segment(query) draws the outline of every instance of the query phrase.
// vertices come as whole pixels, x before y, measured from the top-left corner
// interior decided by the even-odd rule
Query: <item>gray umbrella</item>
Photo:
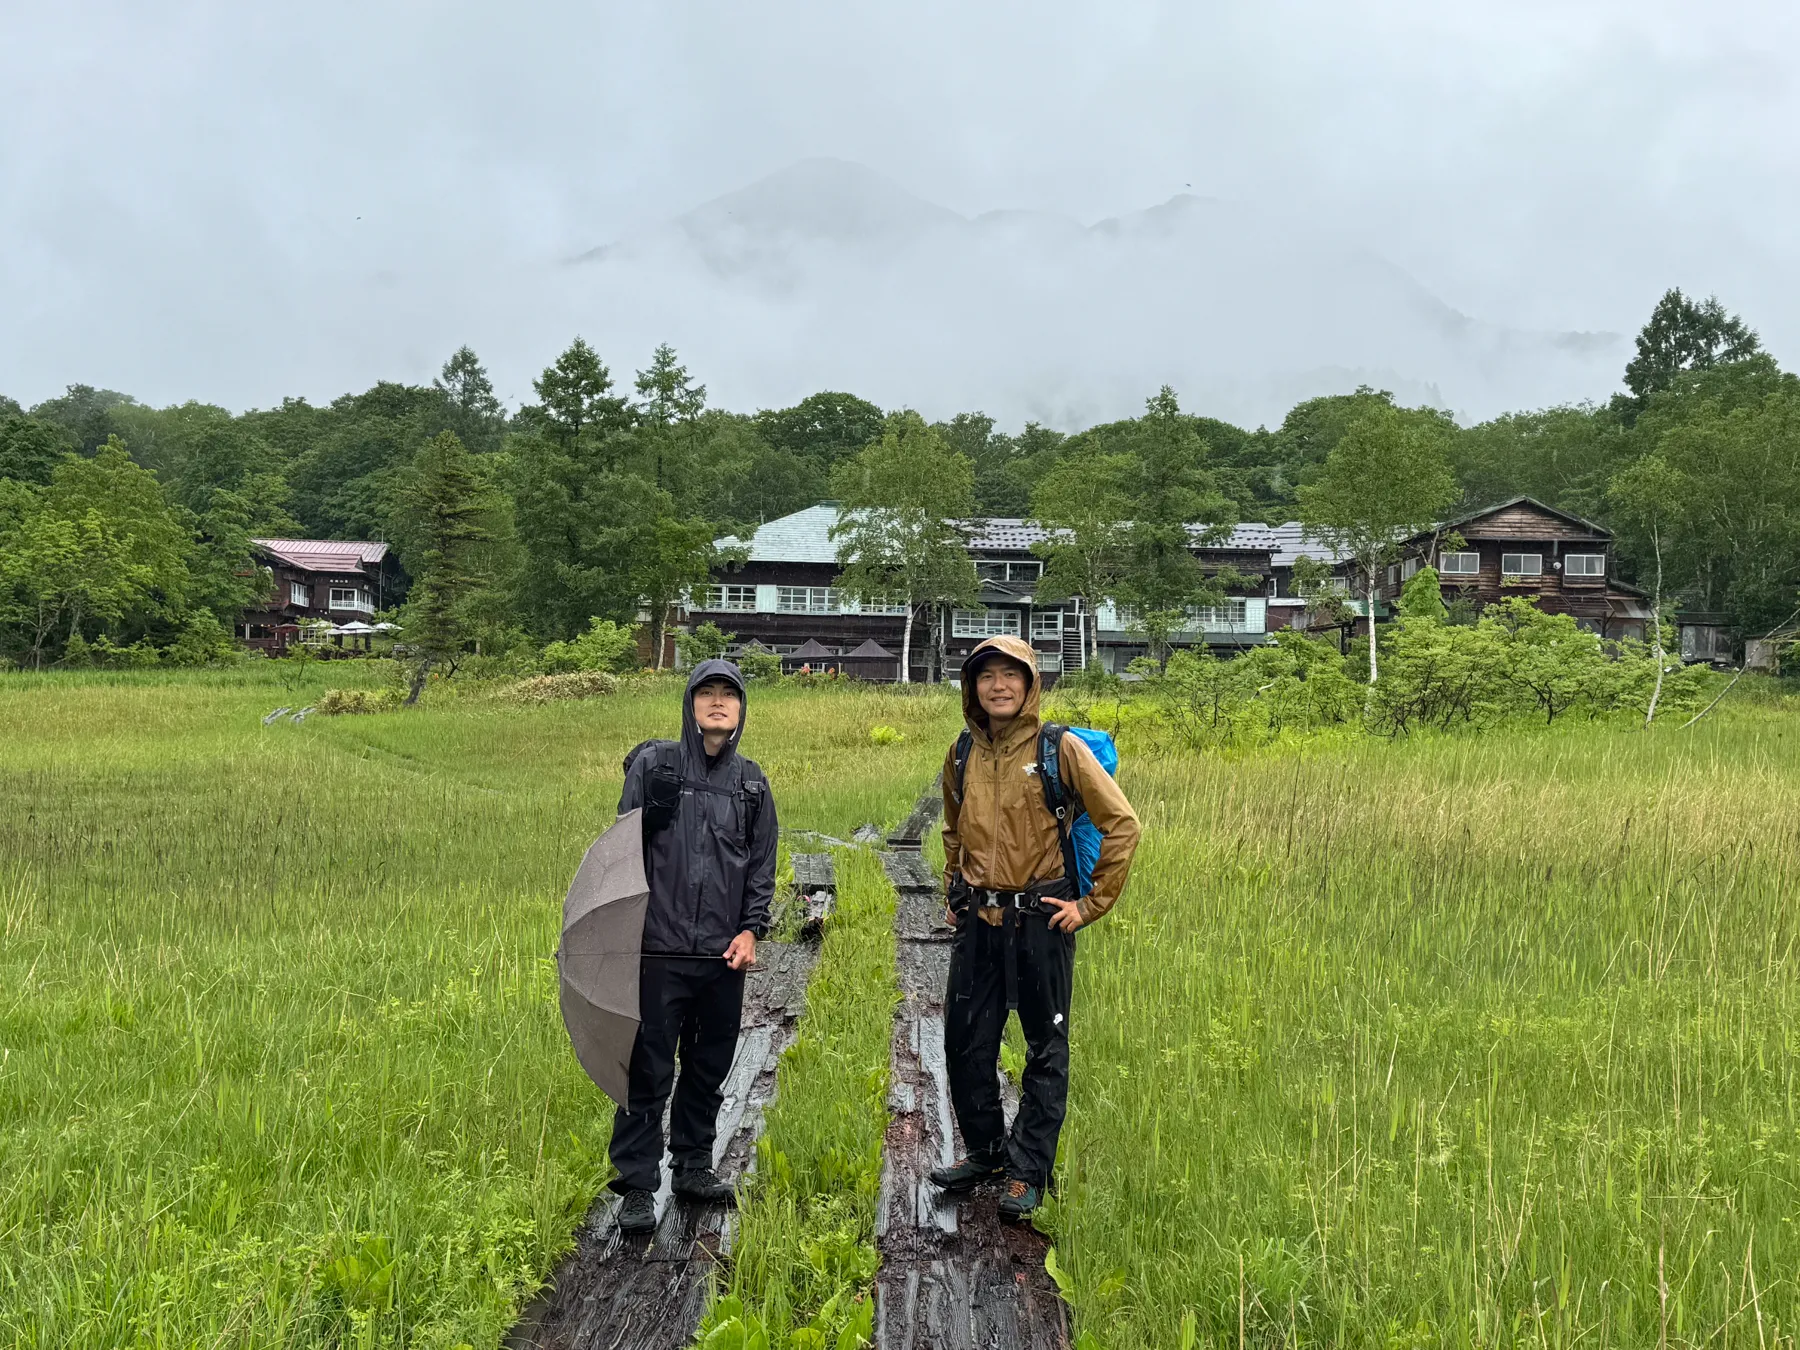
[[[639,985],[642,936],[648,893],[643,852],[641,810],[627,811],[589,848],[565,897],[561,945],[557,951],[561,1009],[577,1058],[597,1086],[622,1107],[627,1102],[629,1061],[640,1020]]]

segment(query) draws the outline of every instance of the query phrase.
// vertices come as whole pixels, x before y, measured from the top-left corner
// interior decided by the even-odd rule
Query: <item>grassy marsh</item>
[[[226,1344],[494,1344],[522,1296],[550,1269],[604,1173],[610,1109],[573,1063],[556,1008],[553,960],[561,892],[583,848],[612,818],[626,748],[676,726],[678,689],[662,681],[611,698],[522,710],[452,699],[403,714],[261,725],[261,714],[369,673],[337,666],[290,690],[272,670],[189,675],[12,677],[0,682],[0,1341],[29,1347]],[[855,689],[753,693],[745,746],[773,778],[784,825],[844,834],[865,819],[895,820],[933,769],[955,715],[949,699]],[[872,748],[874,724],[901,728],[904,742]]]

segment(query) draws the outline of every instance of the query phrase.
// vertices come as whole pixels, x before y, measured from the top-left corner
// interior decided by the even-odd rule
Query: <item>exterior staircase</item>
[[[1090,616],[1086,608],[1080,601],[1075,601],[1072,613],[1067,615],[1062,632],[1062,669],[1065,674],[1086,669],[1088,658],[1087,626],[1090,621]]]

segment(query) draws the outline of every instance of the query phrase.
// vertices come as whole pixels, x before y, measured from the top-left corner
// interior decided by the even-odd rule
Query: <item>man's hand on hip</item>
[[[1041,902],[1051,912],[1048,921],[1050,928],[1072,933],[1083,925],[1079,902],[1075,901],[1066,901],[1051,897],[1044,897]]]
[[[724,953],[724,959],[729,968],[735,971],[742,970],[755,964],[756,956],[756,939],[750,931],[743,931],[735,938]]]

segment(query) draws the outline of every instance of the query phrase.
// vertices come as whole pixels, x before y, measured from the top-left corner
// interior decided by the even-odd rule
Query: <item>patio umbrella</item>
[[[643,926],[648,896],[643,850],[641,810],[626,811],[588,850],[565,897],[561,943],[557,952],[562,1012],[577,1058],[592,1080],[618,1105],[627,1105],[629,1062],[639,1023],[639,977]]]

